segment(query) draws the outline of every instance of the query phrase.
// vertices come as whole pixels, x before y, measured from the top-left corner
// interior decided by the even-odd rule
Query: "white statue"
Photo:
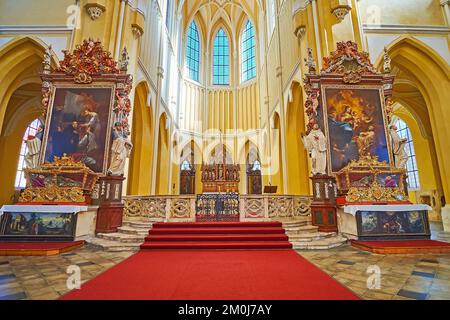
[[[394,160],[396,168],[404,169],[406,166],[408,158],[405,148],[407,142],[407,138],[402,138],[398,135],[397,130],[398,129],[395,125],[391,125],[390,128],[390,134],[392,141],[392,145],[394,157]]]
[[[319,175],[317,174],[326,175],[327,157],[327,141],[325,136],[319,127],[318,124],[314,124],[313,128],[306,137],[303,133],[301,137],[305,147],[310,154],[312,161],[312,175]]]
[[[27,150],[27,152],[25,156],[25,163],[27,168],[34,169],[38,167],[39,163],[39,154],[41,146],[42,140],[43,130],[42,126],[40,126],[37,133],[35,137],[29,136],[26,142]]]
[[[111,162],[108,170],[108,174],[113,175],[117,175],[119,176],[124,174],[124,170],[126,161],[130,154],[133,146],[131,142],[127,139],[121,136],[113,141],[111,149],[112,154],[111,155]]]

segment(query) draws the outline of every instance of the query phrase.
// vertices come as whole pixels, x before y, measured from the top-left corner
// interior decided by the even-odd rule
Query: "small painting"
[[[389,164],[390,160],[384,113],[381,96],[381,88],[359,88],[340,86],[328,87],[323,85],[324,119],[325,129],[329,142],[329,166],[331,173],[336,173],[347,165],[350,161],[359,159],[364,156],[377,156],[379,161],[385,161]]]
[[[361,231],[361,235],[365,236],[372,235],[418,235],[429,234],[428,226],[425,215],[428,213],[425,211],[400,211],[396,212],[386,211],[360,211]]]
[[[65,237],[63,236],[72,237],[74,234],[74,214],[70,213],[53,213],[31,212],[6,212],[3,214],[0,232],[1,235],[16,237]]]
[[[71,156],[77,161],[80,161],[96,173],[106,173],[107,157],[110,140],[110,124],[112,96],[112,88],[76,88],[56,87],[51,110],[48,116],[46,131],[47,133],[43,156],[43,161],[52,162],[55,156],[60,157],[64,155]]]

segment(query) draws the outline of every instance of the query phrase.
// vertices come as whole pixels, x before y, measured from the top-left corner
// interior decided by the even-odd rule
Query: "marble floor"
[[[297,252],[364,299],[409,299],[424,300],[438,299],[450,300],[450,254],[430,254],[380,255],[361,251],[350,246],[346,245],[335,249],[308,251],[302,250]],[[133,254],[132,252],[106,252],[90,247],[85,247],[74,251],[57,256],[47,257],[40,257],[0,256],[0,300],[18,300],[22,299],[43,300],[55,299],[69,291],[66,284],[68,277],[67,268],[72,265],[77,265],[81,271],[81,283],[87,281]],[[433,239],[450,242],[450,233],[443,233],[440,224],[432,224]],[[380,270],[379,288],[368,289],[367,281],[374,273],[368,273],[368,270]]]

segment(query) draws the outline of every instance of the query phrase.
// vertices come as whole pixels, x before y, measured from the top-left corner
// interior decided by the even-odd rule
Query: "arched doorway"
[[[157,171],[155,184],[156,186],[156,194],[162,195],[169,193],[169,172],[170,168],[169,157],[169,131],[167,127],[168,119],[166,113],[164,113],[160,116],[159,123],[158,150],[157,165]]]
[[[310,192],[308,157],[307,153],[300,138],[300,134],[305,131],[305,119],[304,108],[302,107],[303,101],[302,88],[300,83],[294,81],[291,87],[291,95],[287,106],[286,127],[286,146],[287,171],[290,177],[287,192],[290,194],[309,194]]]
[[[281,128],[280,117],[278,113],[275,113],[273,117],[272,141],[271,156],[271,163],[270,165],[272,177],[271,186],[277,186],[277,193],[280,194],[284,193],[283,186],[283,166],[284,164],[282,160],[282,153]]]
[[[135,93],[132,124],[132,132],[131,136],[133,147],[130,158],[130,163],[128,175],[128,186],[127,193],[130,195],[151,195],[152,173],[152,151],[154,147],[154,126],[152,105],[148,103],[149,90],[147,82],[142,82],[135,88]]]

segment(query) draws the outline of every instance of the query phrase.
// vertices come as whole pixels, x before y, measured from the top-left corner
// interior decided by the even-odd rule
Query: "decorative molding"
[[[105,7],[99,4],[93,3],[89,3],[85,5],[85,7],[86,11],[92,20],[96,20],[101,17],[101,16],[106,9]]]
[[[8,26],[2,25],[4,26],[0,26],[0,35],[17,34],[44,34],[48,33],[57,34],[69,34],[74,29],[65,25],[57,26],[38,25],[34,26],[30,25],[23,26],[19,25],[12,26]]]
[[[431,34],[435,33],[444,34],[450,33],[450,28],[446,26],[442,26],[412,25],[390,25],[386,24],[378,25],[372,25],[364,24],[362,25],[364,32],[381,33],[426,33]]]

